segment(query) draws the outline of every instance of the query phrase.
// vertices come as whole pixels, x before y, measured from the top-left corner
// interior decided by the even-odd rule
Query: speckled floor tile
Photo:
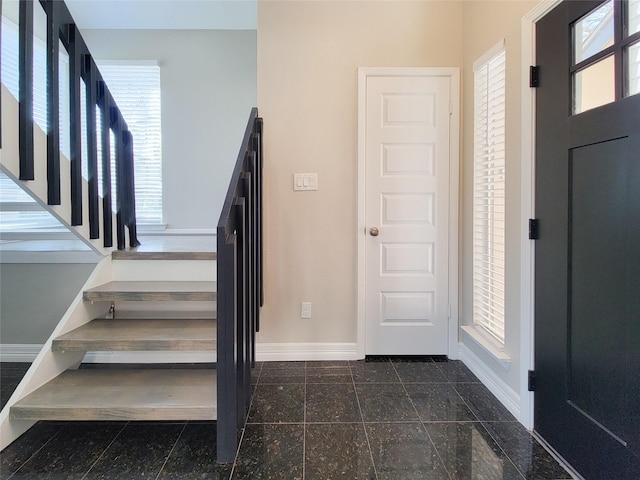
[[[382,383],[401,382],[393,366],[390,361],[373,362],[359,361],[351,362],[351,371],[353,376],[353,380],[357,383]]]
[[[20,382],[31,365],[31,363],[23,362],[2,362],[0,365],[0,387],[3,387],[11,385],[16,385]]]
[[[293,368],[271,368],[263,367],[261,371],[258,383],[261,384],[305,384],[305,370],[304,365]]]
[[[432,383],[430,384],[406,384],[405,387],[422,421],[428,422],[437,421],[475,421],[477,418],[462,399],[454,388],[449,383]]]
[[[127,425],[86,475],[86,480],[127,480],[134,479],[139,480],[156,478],[185,426],[185,424],[177,423],[138,423]]]
[[[306,388],[306,422],[361,422],[362,418],[359,407],[353,383],[349,384],[309,384]]]
[[[516,421],[515,417],[498,401],[484,385],[477,383],[460,383],[453,386],[470,408],[481,421]]]
[[[65,424],[55,438],[41,449],[12,476],[12,480],[69,479],[82,479],[91,466],[98,460],[108,446],[118,435],[125,425],[124,423],[95,423],[76,422]]]
[[[5,386],[0,389],[0,409],[3,409],[7,403],[14,391],[15,391],[16,385],[8,385],[10,386]]]
[[[324,368],[345,367],[349,367],[349,361],[345,360],[340,360],[336,361],[307,361],[306,364],[307,369],[312,368]]]
[[[304,369],[306,365],[306,361],[266,361],[262,363],[262,369],[266,371],[274,369],[278,370],[283,369]]]
[[[335,479],[358,480],[372,480],[376,479],[372,458],[362,423],[352,424],[334,424],[312,424],[306,426],[305,453],[305,480],[324,480]]]
[[[482,424],[511,459],[527,480],[549,480],[568,479],[572,478],[558,462],[553,458],[523,426],[518,423],[508,422],[486,422]]]
[[[449,478],[445,468],[422,424],[418,423],[378,423],[374,424],[365,424],[377,473],[379,480],[417,479],[444,480]]]
[[[447,379],[446,378],[438,367],[435,362],[394,362],[394,366],[400,378],[403,383],[431,383],[435,382],[446,383]]]
[[[363,417],[365,422],[417,421],[419,419],[407,394],[402,384],[356,384],[356,390]]]
[[[524,480],[516,468],[484,428],[480,422],[471,422],[459,423],[449,422],[447,423],[429,423],[425,424],[430,436],[452,479],[459,480],[465,479],[492,480]]]
[[[232,479],[237,480],[243,479],[250,480],[272,479],[303,480],[303,464],[304,424],[288,424],[286,425],[247,425],[242,442],[239,455],[233,472]]]
[[[469,369],[462,361],[456,360],[450,360],[452,361],[440,362],[435,363],[449,382],[456,383],[480,383],[480,381]]]
[[[158,480],[199,480],[204,479],[229,480],[233,465],[216,464],[216,422],[210,422],[206,423],[191,423],[187,424],[177,441],[160,473]]]
[[[0,453],[0,478],[7,478],[42,448],[63,429],[64,425],[59,423],[47,422],[39,422],[19,438]]]
[[[255,391],[248,419],[248,423],[277,423],[288,422],[295,423],[304,421],[304,393],[305,389],[304,385],[292,384],[286,384],[282,385],[276,384],[259,384]]]
[[[317,383],[353,383],[350,367],[346,367],[333,367],[327,368],[307,367],[306,372],[306,384]]]

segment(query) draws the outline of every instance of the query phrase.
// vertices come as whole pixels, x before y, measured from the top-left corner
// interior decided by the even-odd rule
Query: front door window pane
[[[628,25],[627,34],[632,35],[640,31],[640,0],[629,0],[628,5],[628,12],[627,19]]]
[[[628,95],[634,95],[640,93],[640,42],[637,42],[629,47],[628,52]]]
[[[574,76],[574,113],[580,113],[615,101],[615,71],[614,56],[612,55],[584,69],[577,72]]]
[[[614,41],[613,0],[610,0],[575,23],[573,27],[574,59],[574,64],[577,64],[612,45]]]

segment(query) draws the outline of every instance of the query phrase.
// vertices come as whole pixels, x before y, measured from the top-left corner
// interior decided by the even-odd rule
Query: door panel
[[[367,235],[365,250],[366,265],[366,354],[446,354],[448,346],[448,232],[449,112],[450,91],[449,78],[422,76],[370,76],[366,84],[365,168],[366,188],[365,222],[368,228],[377,227],[378,236]]]
[[[537,53],[541,76],[537,91],[536,150],[536,214],[540,222],[540,239],[536,241],[535,366],[538,379],[535,395],[535,430],[587,479],[637,479],[640,466],[640,236],[640,96],[622,98],[622,88],[618,88],[615,102],[572,116],[572,84],[571,25],[603,2],[563,2],[537,24]],[[623,72],[623,62],[615,56],[617,81]],[[617,29],[617,40],[621,38],[621,30]],[[620,20],[620,12],[616,11],[616,21]]]

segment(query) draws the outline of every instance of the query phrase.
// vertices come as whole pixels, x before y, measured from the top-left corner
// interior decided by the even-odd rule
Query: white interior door
[[[369,355],[408,355],[447,354],[449,345],[449,194],[451,84],[449,76],[391,76],[370,76],[366,77],[364,153],[365,203],[364,208],[365,238],[365,353]]]

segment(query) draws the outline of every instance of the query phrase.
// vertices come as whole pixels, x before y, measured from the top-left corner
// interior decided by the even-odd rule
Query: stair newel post
[[[235,306],[236,298],[236,256],[237,240],[235,232],[227,234],[227,225],[217,227],[217,270],[218,274],[217,301],[217,397],[218,401],[217,438],[217,462],[222,463],[232,463],[235,459],[237,447],[237,404],[235,400],[237,393],[236,360],[235,356],[236,348],[236,310]]]
[[[34,173],[33,114],[33,29],[34,5],[32,0],[20,1],[19,8],[19,180],[34,180]]]

